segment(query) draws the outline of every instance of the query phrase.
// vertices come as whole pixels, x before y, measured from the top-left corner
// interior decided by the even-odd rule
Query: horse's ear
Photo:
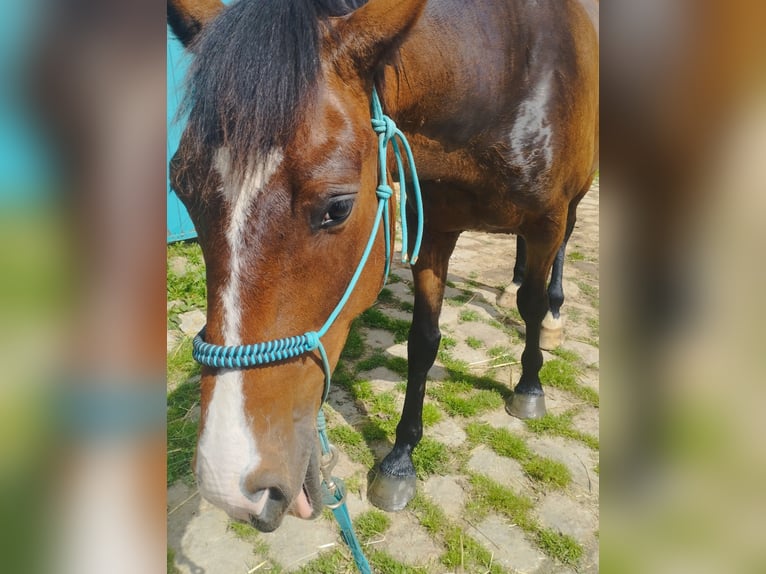
[[[336,30],[342,43],[341,52],[344,56],[352,58],[364,72],[373,70],[379,63],[396,50],[419,18],[428,0],[371,0],[344,18],[339,18],[336,25]]]
[[[220,0],[167,0],[167,21],[173,32],[185,47],[189,46],[204,26],[216,16],[224,6]]]

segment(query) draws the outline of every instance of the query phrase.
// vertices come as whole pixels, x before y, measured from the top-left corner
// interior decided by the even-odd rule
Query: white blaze
[[[245,413],[242,371],[223,369],[219,372],[206,415],[205,427],[199,441],[197,457],[197,474],[202,494],[210,501],[226,510],[231,516],[247,519],[249,514],[259,514],[266,500],[265,495],[257,504],[243,495],[242,480],[260,463],[260,456]],[[262,162],[254,162],[240,185],[231,176],[230,153],[223,147],[215,153],[214,166],[219,173],[222,183],[221,193],[228,207],[229,221],[225,232],[229,251],[229,275],[220,293],[224,344],[230,346],[242,344],[241,331],[241,278],[243,235],[246,230],[247,217],[254,200],[268,183],[282,161],[282,153],[278,150],[271,151]]]

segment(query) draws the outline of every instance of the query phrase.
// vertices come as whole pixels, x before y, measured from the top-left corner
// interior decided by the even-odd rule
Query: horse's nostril
[[[267,487],[266,489],[262,489],[255,492],[248,497],[256,504],[259,505],[265,502],[262,497],[268,493],[269,489]]]

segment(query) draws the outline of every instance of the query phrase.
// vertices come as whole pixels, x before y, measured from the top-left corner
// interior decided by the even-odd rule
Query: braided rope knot
[[[382,115],[381,117],[372,118],[371,123],[374,131],[379,134],[383,134],[385,143],[393,138],[396,132],[397,127],[394,121],[386,115]]]
[[[308,331],[303,336],[305,339],[305,352],[311,351],[319,347],[320,343],[320,338],[318,333],[314,331]]]
[[[379,200],[387,201],[393,194],[393,189],[389,185],[385,183],[381,183],[376,190],[376,194]]]

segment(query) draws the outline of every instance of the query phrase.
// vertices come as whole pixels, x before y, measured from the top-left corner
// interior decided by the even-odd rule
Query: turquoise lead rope
[[[377,91],[373,89],[371,110],[373,130],[378,134],[379,183],[376,190],[378,206],[370,235],[357,267],[342,297],[323,325],[316,331],[310,331],[300,335],[253,344],[232,346],[216,345],[205,342],[205,327],[193,339],[193,358],[201,364],[216,368],[243,369],[289,359],[317,350],[322,360],[325,382],[322,403],[326,401],[331,386],[331,367],[321,339],[329,330],[349,299],[368,260],[382,220],[384,224],[385,258],[384,282],[390,271],[392,247],[389,201],[393,194],[387,175],[387,151],[390,143],[394,154],[400,183],[400,225],[402,232],[402,263],[416,263],[422,242],[423,224],[422,198],[413,155],[407,139],[391,118],[384,114]],[[330,462],[322,465],[324,504],[332,509],[341,530],[342,537],[351,550],[357,567],[362,574],[370,574],[371,570],[355,534],[345,503],[345,488],[341,480],[331,475],[335,452],[327,437],[324,415],[320,406],[317,425],[323,457],[330,457]],[[408,252],[408,233],[406,211],[408,196],[402,151],[409,167],[412,184],[412,201],[417,219],[417,229],[411,256]]]

